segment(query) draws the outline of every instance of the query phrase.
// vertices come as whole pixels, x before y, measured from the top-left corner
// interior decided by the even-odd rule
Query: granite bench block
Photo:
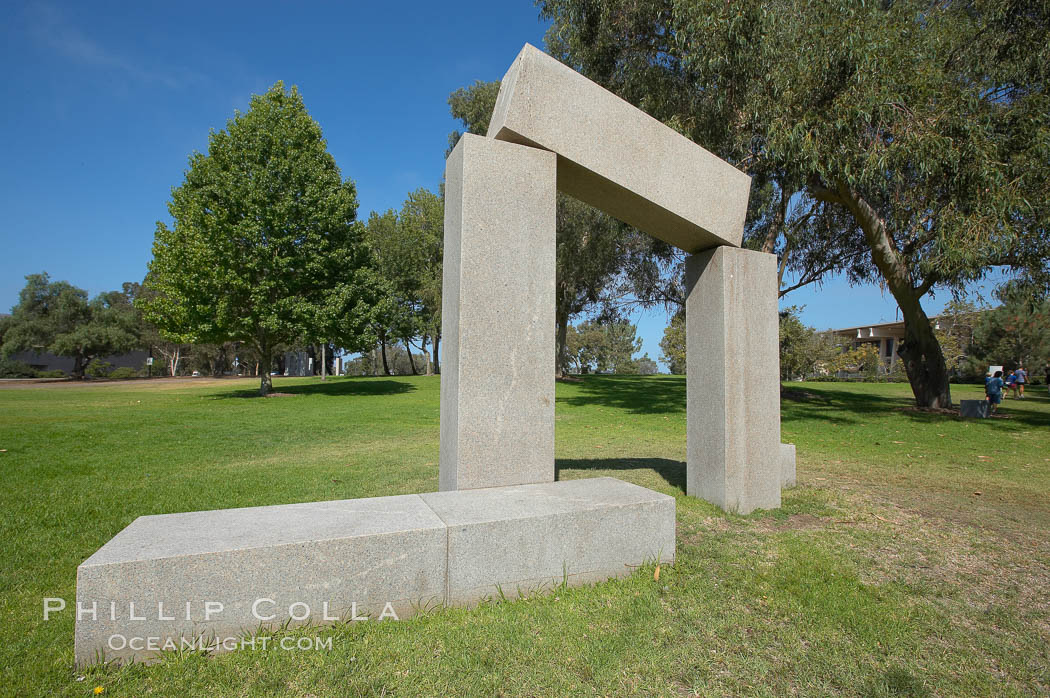
[[[425,494],[421,497],[448,526],[448,603],[463,605],[502,593],[511,598],[523,592],[547,588],[563,583],[581,584],[629,574],[635,566],[654,560],[673,562],[675,553],[675,503],[672,497],[611,478],[597,478],[467,491],[453,491]]]
[[[446,580],[446,527],[417,494],[387,497],[208,511],[139,517],[82,564],[77,571],[77,618],[75,636],[75,658],[79,665],[103,659],[150,659],[167,641],[185,638],[216,639],[239,637],[260,627],[330,622],[333,618],[377,617],[390,607],[401,618],[419,607],[443,602]]]
[[[75,658],[79,666],[102,660],[153,660],[164,649],[203,648],[218,651],[238,648],[241,638],[261,628],[383,616],[390,609],[400,620],[421,608],[447,603],[468,604],[496,594],[498,584],[510,597],[525,589],[549,588],[566,578],[571,585],[629,574],[635,566],[656,559],[673,562],[675,549],[675,499],[608,477],[509,487],[139,517],[78,568]]]
[[[740,246],[750,190],[750,177],[656,119],[533,46],[526,44],[504,76],[488,131],[488,137],[557,152],[558,189],[679,248],[691,253],[719,245]]]

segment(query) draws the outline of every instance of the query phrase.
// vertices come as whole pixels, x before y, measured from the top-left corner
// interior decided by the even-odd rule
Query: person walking
[[[993,377],[986,381],[986,395],[987,399],[990,404],[990,413],[995,413],[999,404],[1002,402],[1003,396],[1002,390],[1004,386],[1003,375],[1003,371],[996,371]]]
[[[1018,394],[1020,399],[1025,399],[1024,391],[1025,385],[1028,379],[1028,373],[1023,367],[1023,365],[1019,365],[1014,373],[1015,377],[1015,389]]]
[[[1015,371],[1011,370],[1011,372],[1006,376],[1005,381],[1005,387],[1010,390],[1011,394],[1012,392],[1015,399],[1017,395],[1016,388],[1016,376]]]

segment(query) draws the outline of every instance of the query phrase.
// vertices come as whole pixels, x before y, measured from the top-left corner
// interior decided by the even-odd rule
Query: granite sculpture
[[[775,257],[740,248],[750,180],[744,173],[528,44],[505,76],[487,137],[464,135],[448,157],[446,174],[439,492],[139,517],[78,567],[74,658],[79,666],[101,660],[152,660],[165,650],[191,648],[221,651],[243,646],[255,630],[338,620],[401,618],[437,604],[472,604],[490,596],[514,596],[563,584],[591,583],[622,575],[647,562],[671,563],[675,556],[675,503],[672,497],[608,477],[554,482],[554,366],[555,194],[562,190],[688,252],[687,492],[739,513],[780,506],[780,487],[794,483],[794,446],[780,444]]]

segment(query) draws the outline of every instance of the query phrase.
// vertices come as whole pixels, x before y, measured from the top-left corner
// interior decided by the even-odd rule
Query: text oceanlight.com
[[[175,651],[179,650],[198,651],[230,651],[247,649],[266,650],[278,649],[286,651],[332,651],[332,637],[295,637],[247,636],[243,637],[207,638],[203,637],[185,638],[127,636],[120,634],[111,634],[106,642],[110,651],[121,651],[129,649],[135,651]]]

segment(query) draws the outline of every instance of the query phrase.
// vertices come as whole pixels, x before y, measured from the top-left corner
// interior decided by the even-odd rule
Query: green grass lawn
[[[359,379],[277,379],[275,388],[292,396],[254,400],[255,382],[192,380],[0,388],[0,669],[1,695],[90,695],[97,685],[108,695],[670,695],[1046,695],[1050,686],[1050,403],[1042,386],[1026,401],[1005,400],[1002,419],[971,420],[910,410],[908,386],[828,383],[789,384],[782,403],[784,440],[797,443],[799,486],[785,492],[783,509],[740,517],[685,495],[685,383],[682,377],[596,377],[557,386],[557,463],[559,479],[611,475],[673,495],[677,498],[678,546],[675,566],[643,569],[624,579],[468,609],[438,609],[401,622],[368,622],[293,631],[294,636],[332,638],[331,651],[242,651],[211,657],[182,652],[156,664],[74,670],[72,610],[42,621],[43,597],[75,598],[75,567],[139,515],[419,492],[438,488],[438,378]],[[979,387],[953,386],[954,400],[983,395]]]

